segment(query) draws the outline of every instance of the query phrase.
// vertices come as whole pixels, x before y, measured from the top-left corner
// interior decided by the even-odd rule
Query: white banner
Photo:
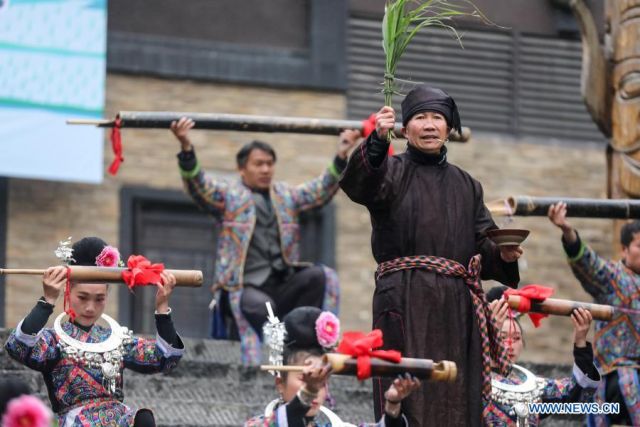
[[[0,176],[95,183],[101,183],[103,176],[103,131],[94,127],[65,125],[67,118],[103,118],[106,65],[106,0],[0,0]]]

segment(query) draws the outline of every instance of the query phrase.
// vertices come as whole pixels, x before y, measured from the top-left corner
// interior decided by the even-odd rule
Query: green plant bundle
[[[470,16],[479,18],[487,22],[486,18],[470,0],[451,1],[445,0],[388,0],[385,6],[385,12],[382,24],[382,43],[385,56],[384,94],[386,106],[392,106],[392,95],[396,92],[394,84],[396,68],[399,61],[414,36],[422,29],[429,26],[440,27],[450,30],[456,39],[460,40],[459,34],[452,25],[453,17]]]

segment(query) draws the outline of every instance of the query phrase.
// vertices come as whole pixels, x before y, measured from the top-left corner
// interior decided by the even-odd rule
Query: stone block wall
[[[116,178],[106,174],[102,185],[93,185],[11,179],[8,212],[7,267],[44,267],[56,262],[52,252],[59,240],[71,236],[99,235],[117,246],[119,231],[119,190],[124,185],[136,185],[159,189],[181,189],[175,158],[179,146],[167,130],[128,130],[124,129],[123,134],[125,160]],[[475,135],[471,143],[450,145],[450,161],[462,167],[483,183],[486,201],[510,195],[525,194],[539,196],[605,197],[606,174],[604,146],[568,144],[545,140],[524,140],[488,135]],[[346,117],[344,94],[294,90],[287,90],[109,74],[107,81],[107,99],[106,116],[111,118],[118,110],[164,110],[332,118]],[[252,139],[260,139],[273,144],[278,153],[277,178],[297,184],[322,172],[334,154],[337,138],[324,136],[194,131],[192,138],[204,169],[225,173],[235,173],[235,153],[242,144]],[[369,329],[374,265],[370,247],[370,223],[367,211],[340,193],[336,196],[337,230],[336,260],[342,285],[342,318],[344,329]],[[499,226],[528,228],[533,232],[525,244],[525,254],[522,264],[522,283],[550,284],[557,288],[557,297],[590,300],[572,276],[565,262],[557,230],[544,218],[516,218],[512,223],[496,217]],[[537,331],[524,321],[527,341],[526,360],[569,363],[571,359],[571,324],[568,318],[551,318]],[[41,293],[41,288],[36,277],[8,277],[6,289],[6,325],[12,327],[26,314]],[[608,257],[614,252],[611,220],[575,220],[583,238]],[[112,159],[110,145],[105,137],[105,171]],[[112,298],[108,313],[117,313],[116,298]],[[396,141],[396,153],[404,149],[405,141]]]

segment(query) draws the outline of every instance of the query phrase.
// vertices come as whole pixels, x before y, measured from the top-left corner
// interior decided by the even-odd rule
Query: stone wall
[[[167,130],[123,130],[125,161],[116,177],[105,174],[104,182],[98,186],[17,179],[10,180],[7,250],[7,265],[12,268],[44,266],[55,263],[52,253],[59,239],[70,236],[98,235],[117,245],[119,229],[119,190],[124,185],[140,185],[160,189],[179,189],[181,185],[177,171],[175,155],[179,147]],[[450,161],[464,168],[483,183],[486,201],[509,195],[562,195],[576,197],[605,197],[605,180],[604,147],[558,144],[548,141],[516,140],[487,135],[476,135],[469,144],[450,144]],[[230,113],[335,118],[345,117],[345,99],[343,94],[292,90],[284,90],[109,74],[107,81],[107,118],[119,110],[169,110],[223,112]],[[200,160],[206,169],[226,173],[234,173],[234,154],[243,142],[258,138],[273,144],[279,156],[276,178],[295,183],[314,177],[328,164],[335,150],[336,137],[193,131],[193,138]],[[364,330],[370,328],[370,309],[375,265],[370,251],[370,222],[366,209],[352,203],[341,193],[336,196],[337,214],[337,261],[342,287],[342,316],[344,328]],[[548,284],[557,287],[557,297],[590,300],[572,276],[565,262],[559,239],[559,232],[544,218],[517,219],[509,224],[498,218],[499,226],[530,228],[533,232],[525,244],[522,276],[523,284],[533,283]],[[528,351],[525,358],[534,361],[570,362],[571,323],[566,317],[546,320],[540,330],[534,330],[524,321]],[[8,277],[6,291],[6,324],[10,327],[17,323],[41,293],[37,278],[26,277]],[[575,221],[583,237],[605,255],[612,254],[611,222],[602,220]],[[110,146],[105,138],[105,170],[111,160]],[[116,313],[115,297],[107,311]],[[397,141],[396,152],[403,150],[404,141]]]

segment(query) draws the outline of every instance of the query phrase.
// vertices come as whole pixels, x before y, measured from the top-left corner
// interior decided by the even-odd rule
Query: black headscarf
[[[461,134],[461,122],[457,106],[452,97],[442,90],[424,85],[420,85],[410,91],[402,102],[402,120],[403,126],[406,126],[410,119],[417,113],[427,111],[434,111],[442,114],[445,118],[449,127]]]

